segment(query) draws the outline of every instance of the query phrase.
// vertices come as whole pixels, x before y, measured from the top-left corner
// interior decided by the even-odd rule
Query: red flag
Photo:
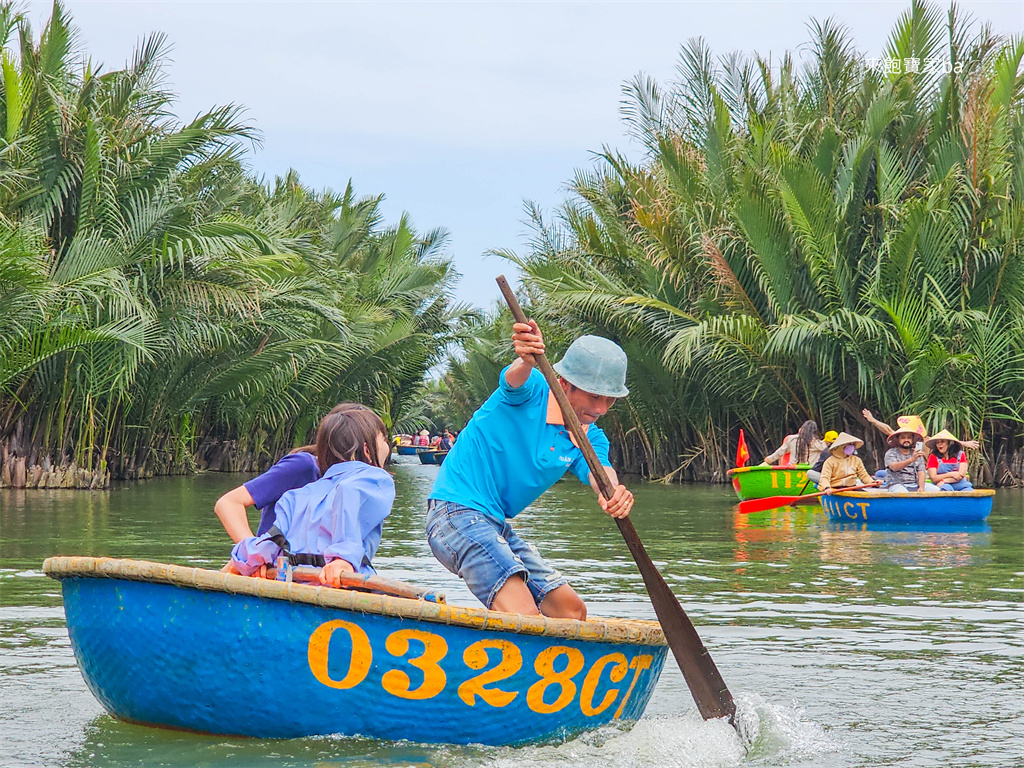
[[[741,428],[739,432],[739,438],[736,456],[736,467],[743,467],[749,459],[750,455],[746,445],[743,429]]]

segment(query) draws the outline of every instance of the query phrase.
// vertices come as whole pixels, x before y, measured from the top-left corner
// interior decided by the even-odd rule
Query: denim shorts
[[[464,579],[471,591],[487,608],[491,607],[497,593],[509,578],[521,573],[538,606],[552,590],[568,583],[563,575],[544,561],[535,547],[519,538],[507,521],[501,522],[482,512],[453,502],[428,500],[427,535],[429,544],[435,556],[448,570]]]

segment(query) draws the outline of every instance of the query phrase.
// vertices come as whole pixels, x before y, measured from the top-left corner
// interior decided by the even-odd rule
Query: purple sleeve
[[[256,507],[260,509],[273,506],[286,491],[302,487],[318,479],[319,474],[315,457],[305,452],[298,452],[285,456],[264,473],[246,482],[244,486],[250,494]]]

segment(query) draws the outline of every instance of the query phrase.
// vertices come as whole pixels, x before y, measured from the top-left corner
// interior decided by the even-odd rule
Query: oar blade
[[[739,503],[739,512],[742,514],[749,514],[790,505],[798,500],[810,498],[812,497],[790,496],[774,496],[765,498],[745,500]]]
[[[703,719],[726,717],[732,724],[737,707],[720,673],[692,623],[674,594],[650,559],[629,518],[618,518],[616,522],[642,576],[663,632]]]

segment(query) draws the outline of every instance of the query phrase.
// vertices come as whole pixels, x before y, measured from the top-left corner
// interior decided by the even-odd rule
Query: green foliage
[[[868,436],[861,409],[869,405],[884,419],[906,411],[920,413],[933,431],[944,427],[983,441],[989,480],[1008,481],[999,456],[1020,454],[1024,428],[1024,218],[1020,201],[1024,188],[1024,37],[996,38],[965,23],[954,6],[949,13],[915,0],[891,33],[888,56],[921,61],[920,73],[884,74],[855,51],[847,30],[832,20],[811,23],[808,62],[798,71],[788,55],[780,63],[736,55],[715,60],[703,41],[691,41],[682,51],[677,82],[662,86],[641,75],[623,87],[626,125],[645,153],[638,163],[606,149],[597,170],[578,173],[555,223],[536,217],[532,252],[519,260],[536,314],[559,327],[598,333],[619,341],[629,351],[631,396],[617,406],[610,421],[627,468],[657,476],[723,477],[739,425],[756,448],[773,447],[806,418]],[[479,399],[473,372],[456,365],[457,398]],[[953,72],[924,71],[927,59],[949,60]],[[472,363],[491,375],[494,358]]]
[[[58,2],[39,40],[10,4],[0,5],[0,31],[3,35],[0,159],[0,442],[17,432],[22,453],[72,458],[85,467],[108,461],[116,477],[189,468],[201,446],[230,441],[247,464],[264,464],[309,437],[320,416],[341,399],[362,400],[394,425],[416,406],[426,373],[455,338],[463,310],[452,305],[451,290],[457,276],[445,254],[444,232],[416,233],[405,216],[393,227],[382,224],[379,197],[359,198],[350,186],[341,194],[304,188],[294,172],[269,184],[249,176],[242,166],[243,149],[259,136],[236,106],[217,107],[182,126],[171,115],[172,96],[164,84],[165,39],[159,34],[143,40],[126,68],[105,73],[82,56],[63,5]]]

